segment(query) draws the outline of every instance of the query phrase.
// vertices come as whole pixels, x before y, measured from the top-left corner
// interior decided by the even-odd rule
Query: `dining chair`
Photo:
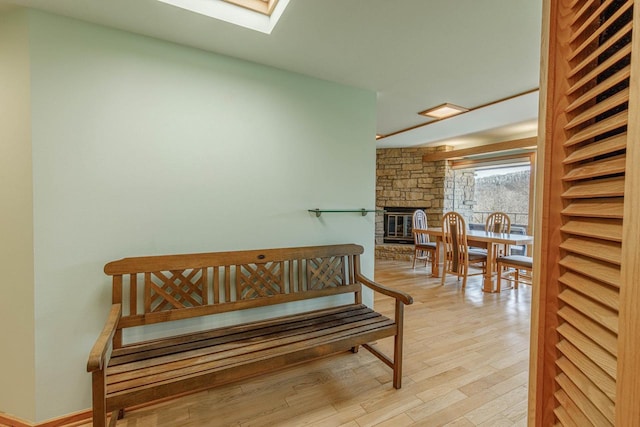
[[[532,258],[527,256],[515,255],[507,255],[503,256],[499,256],[496,261],[498,271],[496,288],[499,293],[501,290],[501,282],[503,279],[513,282],[513,288],[517,289],[520,282],[521,283],[532,284],[531,277],[526,278],[521,275],[521,271],[526,271],[532,274]]]
[[[442,275],[442,285],[444,285],[447,273],[454,274],[459,278],[463,277],[462,288],[466,288],[467,277],[475,274],[469,274],[469,266],[479,268],[483,271],[477,274],[485,274],[487,266],[487,252],[469,248],[467,241],[467,232],[465,220],[461,215],[455,212],[448,212],[443,217],[442,221],[444,256],[444,263]]]
[[[511,219],[506,213],[497,211],[490,214],[487,218],[485,224],[485,230],[489,232],[502,233],[511,233]],[[496,256],[508,255],[510,250],[508,245],[504,244],[496,244],[493,252]],[[495,262],[491,265],[497,265]]]
[[[428,262],[431,262],[433,267],[433,261],[435,258],[435,253],[437,247],[435,242],[430,242],[429,236],[426,231],[427,229],[427,220],[425,212],[422,210],[416,210],[413,215],[412,228],[412,232],[414,239],[414,245],[413,268],[415,269],[416,260],[420,259],[425,261],[425,268]]]
[[[485,230],[490,232],[503,233],[510,233],[511,223],[510,217],[506,213],[502,212],[492,212],[487,218],[485,224]]]

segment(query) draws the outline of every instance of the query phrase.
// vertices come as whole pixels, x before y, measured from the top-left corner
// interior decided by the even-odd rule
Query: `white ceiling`
[[[377,92],[377,133],[391,136],[378,140],[377,147],[453,144],[468,146],[536,135],[537,91],[496,104],[492,103],[539,88],[541,0],[291,0],[272,33],[268,35],[197,14],[154,0],[0,0],[0,6],[15,5],[45,10],[50,12],[207,50],[347,85]],[[403,132],[398,131],[427,123],[431,120],[416,113],[446,102],[471,108],[493,104],[459,116]]]

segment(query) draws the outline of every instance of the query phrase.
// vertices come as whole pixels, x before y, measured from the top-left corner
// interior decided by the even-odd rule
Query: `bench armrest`
[[[87,365],[87,371],[90,372],[101,370],[106,364],[110,355],[110,350],[112,346],[112,341],[122,314],[121,304],[113,304],[105,325],[101,333],[95,343],[90,353]]]
[[[373,290],[388,296],[392,297],[408,306],[413,303],[413,298],[408,294],[404,292],[389,288],[385,286],[371,280],[360,274],[356,274],[356,280],[360,282],[368,287]]]

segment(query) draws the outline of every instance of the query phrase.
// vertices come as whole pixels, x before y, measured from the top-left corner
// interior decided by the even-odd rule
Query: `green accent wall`
[[[363,272],[373,275],[374,215],[326,214],[317,219],[307,208],[374,208],[375,199],[375,93],[353,88],[154,39],[31,10],[28,14],[31,101],[30,110],[33,183],[20,176],[26,195],[32,186],[33,222],[33,299],[24,303],[34,315],[35,367],[35,413],[18,405],[0,403],[0,410],[40,422],[90,407],[90,375],[85,370],[87,355],[105,320],[110,305],[110,282],[101,270],[106,262],[128,256],[231,250],[354,242],[365,246]],[[220,317],[219,325],[283,313],[270,309]],[[0,367],[5,365],[5,356],[0,353]],[[296,311],[302,306],[290,306],[284,310]]]

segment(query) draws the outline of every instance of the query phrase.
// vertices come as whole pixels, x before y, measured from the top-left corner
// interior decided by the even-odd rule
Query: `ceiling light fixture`
[[[470,110],[467,108],[448,103],[446,103],[441,105],[428,109],[418,113],[418,114],[439,120],[463,113]]]

